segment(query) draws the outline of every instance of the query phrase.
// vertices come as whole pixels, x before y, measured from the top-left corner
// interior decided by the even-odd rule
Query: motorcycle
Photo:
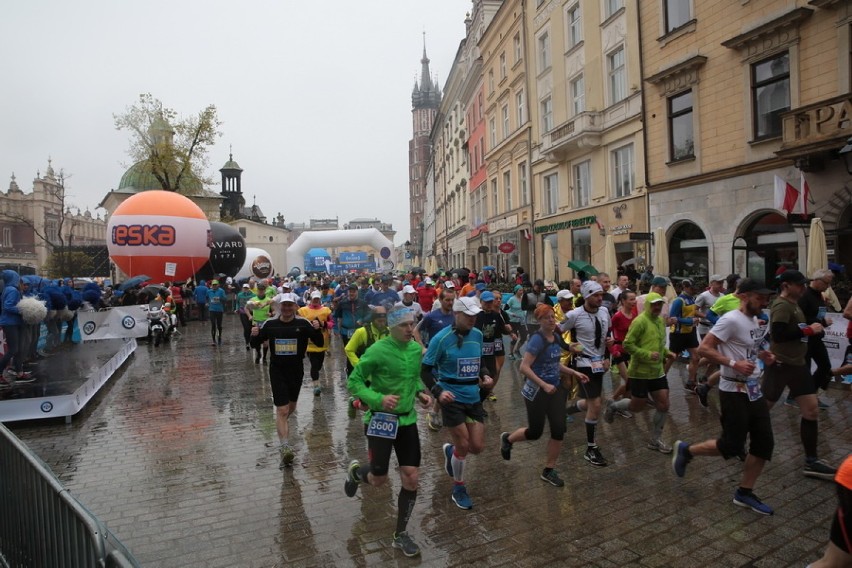
[[[153,338],[155,347],[159,346],[162,341],[168,341],[171,336],[174,326],[172,320],[173,316],[165,311],[162,304],[156,302],[148,305],[147,314],[147,318],[149,326],[149,339]]]

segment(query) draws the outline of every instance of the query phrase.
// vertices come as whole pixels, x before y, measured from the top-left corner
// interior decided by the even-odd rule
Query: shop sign
[[[485,224],[472,229],[469,238],[474,238],[478,236],[483,233],[489,233],[489,225]]]
[[[848,134],[852,129],[852,100],[847,95],[791,111],[783,116],[783,141],[785,147],[796,146]]]
[[[515,245],[513,243],[509,242],[504,242],[499,245],[498,248],[502,253],[508,254],[512,253],[515,249]]]
[[[534,230],[537,233],[549,233],[561,230],[585,227],[589,226],[597,222],[596,216],[592,215],[562,222],[554,223],[546,225],[536,226]]]
[[[619,235],[628,234],[630,229],[632,229],[632,224],[625,224],[627,225],[622,225],[611,227],[609,231],[611,235]]]

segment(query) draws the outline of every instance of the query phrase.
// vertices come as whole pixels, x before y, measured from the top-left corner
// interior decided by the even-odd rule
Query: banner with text
[[[87,341],[107,339],[132,338],[144,337],[148,335],[148,328],[147,313],[143,305],[112,308],[100,311],[78,311],[78,323],[83,341]]]

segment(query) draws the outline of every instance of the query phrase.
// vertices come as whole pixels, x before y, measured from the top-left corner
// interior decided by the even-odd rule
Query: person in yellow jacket
[[[319,384],[319,374],[322,369],[326,352],[329,347],[329,330],[333,324],[332,319],[332,313],[330,308],[322,305],[322,295],[320,291],[316,290],[310,294],[310,303],[306,306],[299,308],[298,315],[310,322],[314,321],[318,321],[322,330],[324,340],[322,346],[317,346],[313,344],[308,344],[307,353],[311,366],[310,372],[313,385],[313,391],[315,396],[321,395],[321,388]]]
[[[347,358],[354,368],[359,362],[360,358],[368,347],[384,337],[388,336],[389,332],[387,325],[387,312],[385,307],[381,306],[377,306],[372,309],[368,322],[363,326],[355,330],[351,338],[344,348]]]
[[[574,309],[574,294],[569,290],[560,290],[556,295],[557,301],[553,308],[555,314],[557,325],[565,320],[565,314]],[[573,400],[578,397],[579,384],[572,376],[568,376],[562,381],[568,390],[568,399]],[[563,351],[560,360],[560,364],[566,366],[570,366],[571,357],[571,353],[567,351]],[[570,330],[562,333],[562,337],[565,343],[570,346],[572,339]],[[569,423],[573,421],[573,417],[569,414],[568,419]]]

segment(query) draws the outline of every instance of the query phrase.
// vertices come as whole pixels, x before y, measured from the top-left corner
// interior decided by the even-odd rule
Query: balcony
[[[570,120],[558,126],[544,135],[542,152],[546,160],[553,163],[557,163],[566,159],[568,155],[577,150],[587,148],[600,147],[602,126],[602,113],[594,111],[588,111],[579,114]]]

